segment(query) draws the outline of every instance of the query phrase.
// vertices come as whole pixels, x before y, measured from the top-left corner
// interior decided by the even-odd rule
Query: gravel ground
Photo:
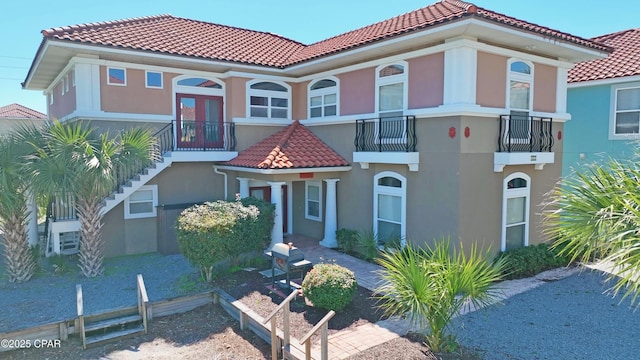
[[[73,257],[67,260],[66,270],[61,274],[53,274],[52,260],[44,258],[41,262],[42,270],[28,282],[21,284],[8,283],[6,276],[0,275],[0,312],[0,332],[19,329],[69,319],[76,318],[76,284],[82,284],[85,314],[90,314],[110,309],[137,304],[136,274],[142,274],[150,301],[157,301],[191,293],[195,293],[208,289],[207,285],[200,281],[198,271],[192,267],[182,255],[161,256],[157,253],[104,259],[105,275],[90,279],[82,276]]]
[[[562,280],[552,282],[505,300],[502,305],[491,306],[484,310],[465,315],[456,320],[453,328],[463,346],[478,350],[486,360],[527,359],[637,359],[640,352],[640,341],[637,337],[640,333],[640,311],[634,311],[628,300],[620,302],[620,297],[613,298],[603,294],[612,284],[604,282],[604,276],[598,272],[586,271]]]

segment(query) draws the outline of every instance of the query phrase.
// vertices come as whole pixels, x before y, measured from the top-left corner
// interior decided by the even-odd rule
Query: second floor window
[[[402,116],[403,111],[406,107],[406,103],[405,94],[407,78],[406,64],[401,63],[377,67],[376,79],[377,93],[377,110],[379,117],[393,117]]]
[[[640,88],[616,89],[615,112],[615,121],[614,134],[619,135],[640,134]]]
[[[323,79],[311,84],[309,91],[309,118],[324,117],[333,116],[337,115],[337,99],[338,95],[337,93],[338,89],[337,82],[331,79]]]
[[[529,141],[531,134],[530,112],[532,107],[532,87],[533,81],[532,66],[522,61],[509,61],[508,84],[508,106],[510,111],[511,119],[509,122],[509,128],[510,138],[512,142],[520,142]]]
[[[111,85],[115,85],[126,86],[126,70],[123,68],[118,68],[108,67],[107,70],[107,74],[108,78],[107,80],[107,84]]]
[[[249,99],[249,113],[250,117],[270,118],[289,119],[289,110],[290,96],[289,89],[283,85],[272,82],[257,82],[250,85],[247,92]]]

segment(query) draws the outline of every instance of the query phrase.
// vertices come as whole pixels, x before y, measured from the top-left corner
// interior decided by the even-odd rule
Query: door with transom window
[[[176,94],[176,135],[178,148],[201,149],[214,149],[223,148],[224,144],[223,111],[223,101],[221,96],[212,96],[188,94]]]

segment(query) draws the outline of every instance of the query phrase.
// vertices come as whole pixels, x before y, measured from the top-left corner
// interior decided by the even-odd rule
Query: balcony
[[[194,161],[227,161],[237,156],[236,148],[235,126],[234,122],[216,123],[188,120],[175,120],[155,133],[160,153],[172,152],[173,161],[183,162]]]
[[[494,172],[502,172],[505,165],[522,165],[533,164],[536,170],[542,170],[545,164],[550,163],[554,163],[555,155],[552,150],[554,143],[554,137],[552,131],[552,118],[547,118],[516,114],[501,115],[499,119],[498,146],[498,151],[494,153]]]
[[[353,154],[353,162],[359,162],[363,169],[368,169],[370,163],[404,164],[409,166],[410,171],[418,171],[419,154],[416,150],[417,139],[415,128],[416,116],[394,116],[369,119],[356,120],[356,136],[354,141],[355,151]]]

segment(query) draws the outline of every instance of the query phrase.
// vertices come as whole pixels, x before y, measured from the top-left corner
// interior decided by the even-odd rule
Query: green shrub
[[[302,284],[302,289],[304,296],[308,298],[313,304],[316,307],[329,310],[340,311],[349,305],[357,289],[357,284],[354,273],[348,269],[336,264],[317,264],[313,268],[306,276]]]
[[[213,267],[216,263],[228,259],[234,261],[240,255],[247,252],[261,250],[265,245],[266,226],[270,234],[273,223],[273,219],[269,222],[259,218],[259,208],[254,205],[244,206],[242,202],[236,201],[231,202],[217,201],[194,206],[183,211],[177,219],[177,237],[181,252],[193,265],[199,267],[207,280],[211,280],[213,276]]]
[[[336,231],[336,237],[338,245],[345,253],[350,253],[354,251],[356,246],[356,237],[358,232],[355,230],[343,228]]]
[[[527,277],[535,275],[543,271],[559,267],[566,266],[570,263],[570,259],[564,256],[557,255],[557,251],[552,249],[546,244],[533,245],[506,251],[498,255],[497,259],[503,259],[507,262],[503,272],[504,279],[515,279]]]
[[[263,238],[263,246],[265,247],[271,243],[271,231],[274,223],[275,211],[275,205],[262,199],[260,199],[253,197],[247,197],[240,200],[242,204],[246,207],[253,205],[257,207],[259,212],[258,218],[253,229],[248,229],[248,231],[254,231],[256,236]]]
[[[364,260],[371,261],[377,257],[379,253],[379,243],[377,235],[371,230],[367,230],[365,231],[359,231],[356,236],[356,251]]]

